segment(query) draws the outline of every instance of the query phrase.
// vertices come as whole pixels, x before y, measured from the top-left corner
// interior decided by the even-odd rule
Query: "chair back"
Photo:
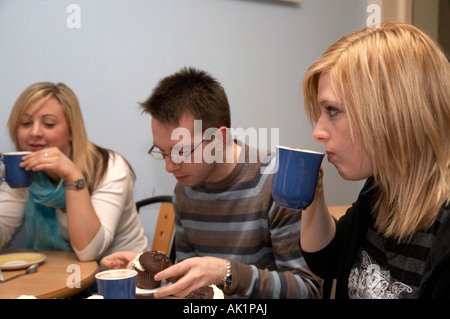
[[[141,207],[157,203],[160,203],[160,207],[157,221],[154,233],[152,246],[152,250],[164,252],[167,255],[174,261],[175,259],[174,238],[175,215],[172,202],[172,196],[157,196],[145,199],[136,202],[136,206],[139,213]]]

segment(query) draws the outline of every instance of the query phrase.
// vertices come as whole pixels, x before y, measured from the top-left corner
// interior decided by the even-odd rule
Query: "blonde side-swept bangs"
[[[442,204],[450,202],[450,155],[449,151],[450,139],[450,68],[449,63],[442,51],[430,38],[412,26],[394,23],[384,23],[378,28],[367,28],[344,37],[331,46],[311,67],[306,73],[303,83],[305,111],[311,123],[317,122],[319,114],[317,99],[318,78],[325,74],[329,76],[341,101],[350,126],[352,137],[358,136],[372,160],[375,182],[380,194],[376,204],[378,211],[376,223],[377,229],[386,236],[408,241],[417,231],[427,229],[433,222]]]

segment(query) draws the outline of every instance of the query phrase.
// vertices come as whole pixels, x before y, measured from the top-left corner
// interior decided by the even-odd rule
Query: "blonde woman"
[[[321,182],[317,189],[315,201],[302,215],[301,243],[305,258],[312,271],[323,278],[337,278],[336,298],[442,298],[450,296],[450,149],[450,66],[446,57],[436,44],[422,32],[409,25],[386,23],[377,28],[368,28],[343,37],[331,46],[307,71],[303,83],[305,110],[310,121],[315,124],[313,138],[323,143],[329,160],[337,169],[342,178],[349,180],[367,180],[357,200],[341,219],[335,222],[328,212]]]
[[[0,247],[6,244],[25,218],[27,233],[27,246],[39,250],[51,249],[64,250],[74,250],[80,260],[100,260],[103,256],[118,250],[146,250],[148,244],[134,204],[133,194],[134,172],[125,159],[115,152],[99,147],[88,140],[78,100],[72,90],[65,85],[44,82],[31,85],[19,96],[12,110],[8,123],[10,135],[17,151],[32,151],[30,155],[24,156],[21,166],[34,172],[33,184],[27,189],[12,189],[4,182],[0,187]]]

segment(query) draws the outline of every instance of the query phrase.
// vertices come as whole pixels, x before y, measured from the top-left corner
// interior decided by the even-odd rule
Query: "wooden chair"
[[[155,204],[160,204],[159,213],[155,230],[153,240],[152,246],[152,250],[160,251],[165,253],[173,261],[175,261],[174,233],[175,219],[175,215],[172,202],[172,196],[157,196],[144,199],[136,202],[136,206],[139,213],[140,208],[144,206]]]

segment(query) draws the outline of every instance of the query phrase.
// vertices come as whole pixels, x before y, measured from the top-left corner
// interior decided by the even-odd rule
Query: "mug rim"
[[[277,145],[276,144],[276,148],[279,148],[289,150],[301,152],[315,154],[321,155],[325,155],[325,153],[317,151],[305,149],[296,148],[292,147]]]
[[[30,154],[33,152],[29,151],[14,151],[10,152],[7,152],[3,153],[3,156],[7,156],[10,155],[8,156],[15,155],[21,155]]]
[[[111,270],[107,270],[99,272],[96,275],[95,273],[95,278],[101,280],[117,280],[128,279],[137,276],[138,272],[136,270],[130,269],[109,269]],[[120,271],[126,271],[131,273],[127,276],[118,278],[99,278],[100,275],[107,273],[117,272]]]

